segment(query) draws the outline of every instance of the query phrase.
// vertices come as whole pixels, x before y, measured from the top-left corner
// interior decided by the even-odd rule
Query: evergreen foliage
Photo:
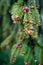
[[[0,0],[0,65],[43,65],[43,29],[42,31],[43,27],[42,23],[43,23],[40,17],[39,7],[40,9],[39,1],[35,0]]]

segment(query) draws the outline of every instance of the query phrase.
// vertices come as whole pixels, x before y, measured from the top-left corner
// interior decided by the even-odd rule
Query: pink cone
[[[14,16],[11,16],[11,18],[14,22]]]
[[[26,10],[23,11],[26,12]]]
[[[31,33],[29,30],[28,32],[29,36]]]
[[[19,20],[19,16],[17,14],[16,16],[16,20]]]
[[[18,47],[18,50],[22,49]]]
[[[33,30],[33,27],[30,27],[30,30]]]
[[[37,64],[40,65],[42,64]]]
[[[27,20],[23,21],[26,23],[29,23],[29,21]]]
[[[17,24],[16,20],[15,22],[14,20],[13,24]]]
[[[18,48],[19,51],[22,47],[22,45],[19,45]]]
[[[20,45],[19,48],[22,48],[22,45]]]
[[[28,11],[30,9],[26,6],[24,9],[24,10]]]
[[[18,47],[18,45],[20,44],[16,43],[16,47]]]
[[[25,64],[26,65],[28,65],[27,61]]]

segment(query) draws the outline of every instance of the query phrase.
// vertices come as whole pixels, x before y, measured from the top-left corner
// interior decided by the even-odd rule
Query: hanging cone
[[[23,8],[24,13],[25,12],[28,12],[29,10],[29,8],[27,6]]]

